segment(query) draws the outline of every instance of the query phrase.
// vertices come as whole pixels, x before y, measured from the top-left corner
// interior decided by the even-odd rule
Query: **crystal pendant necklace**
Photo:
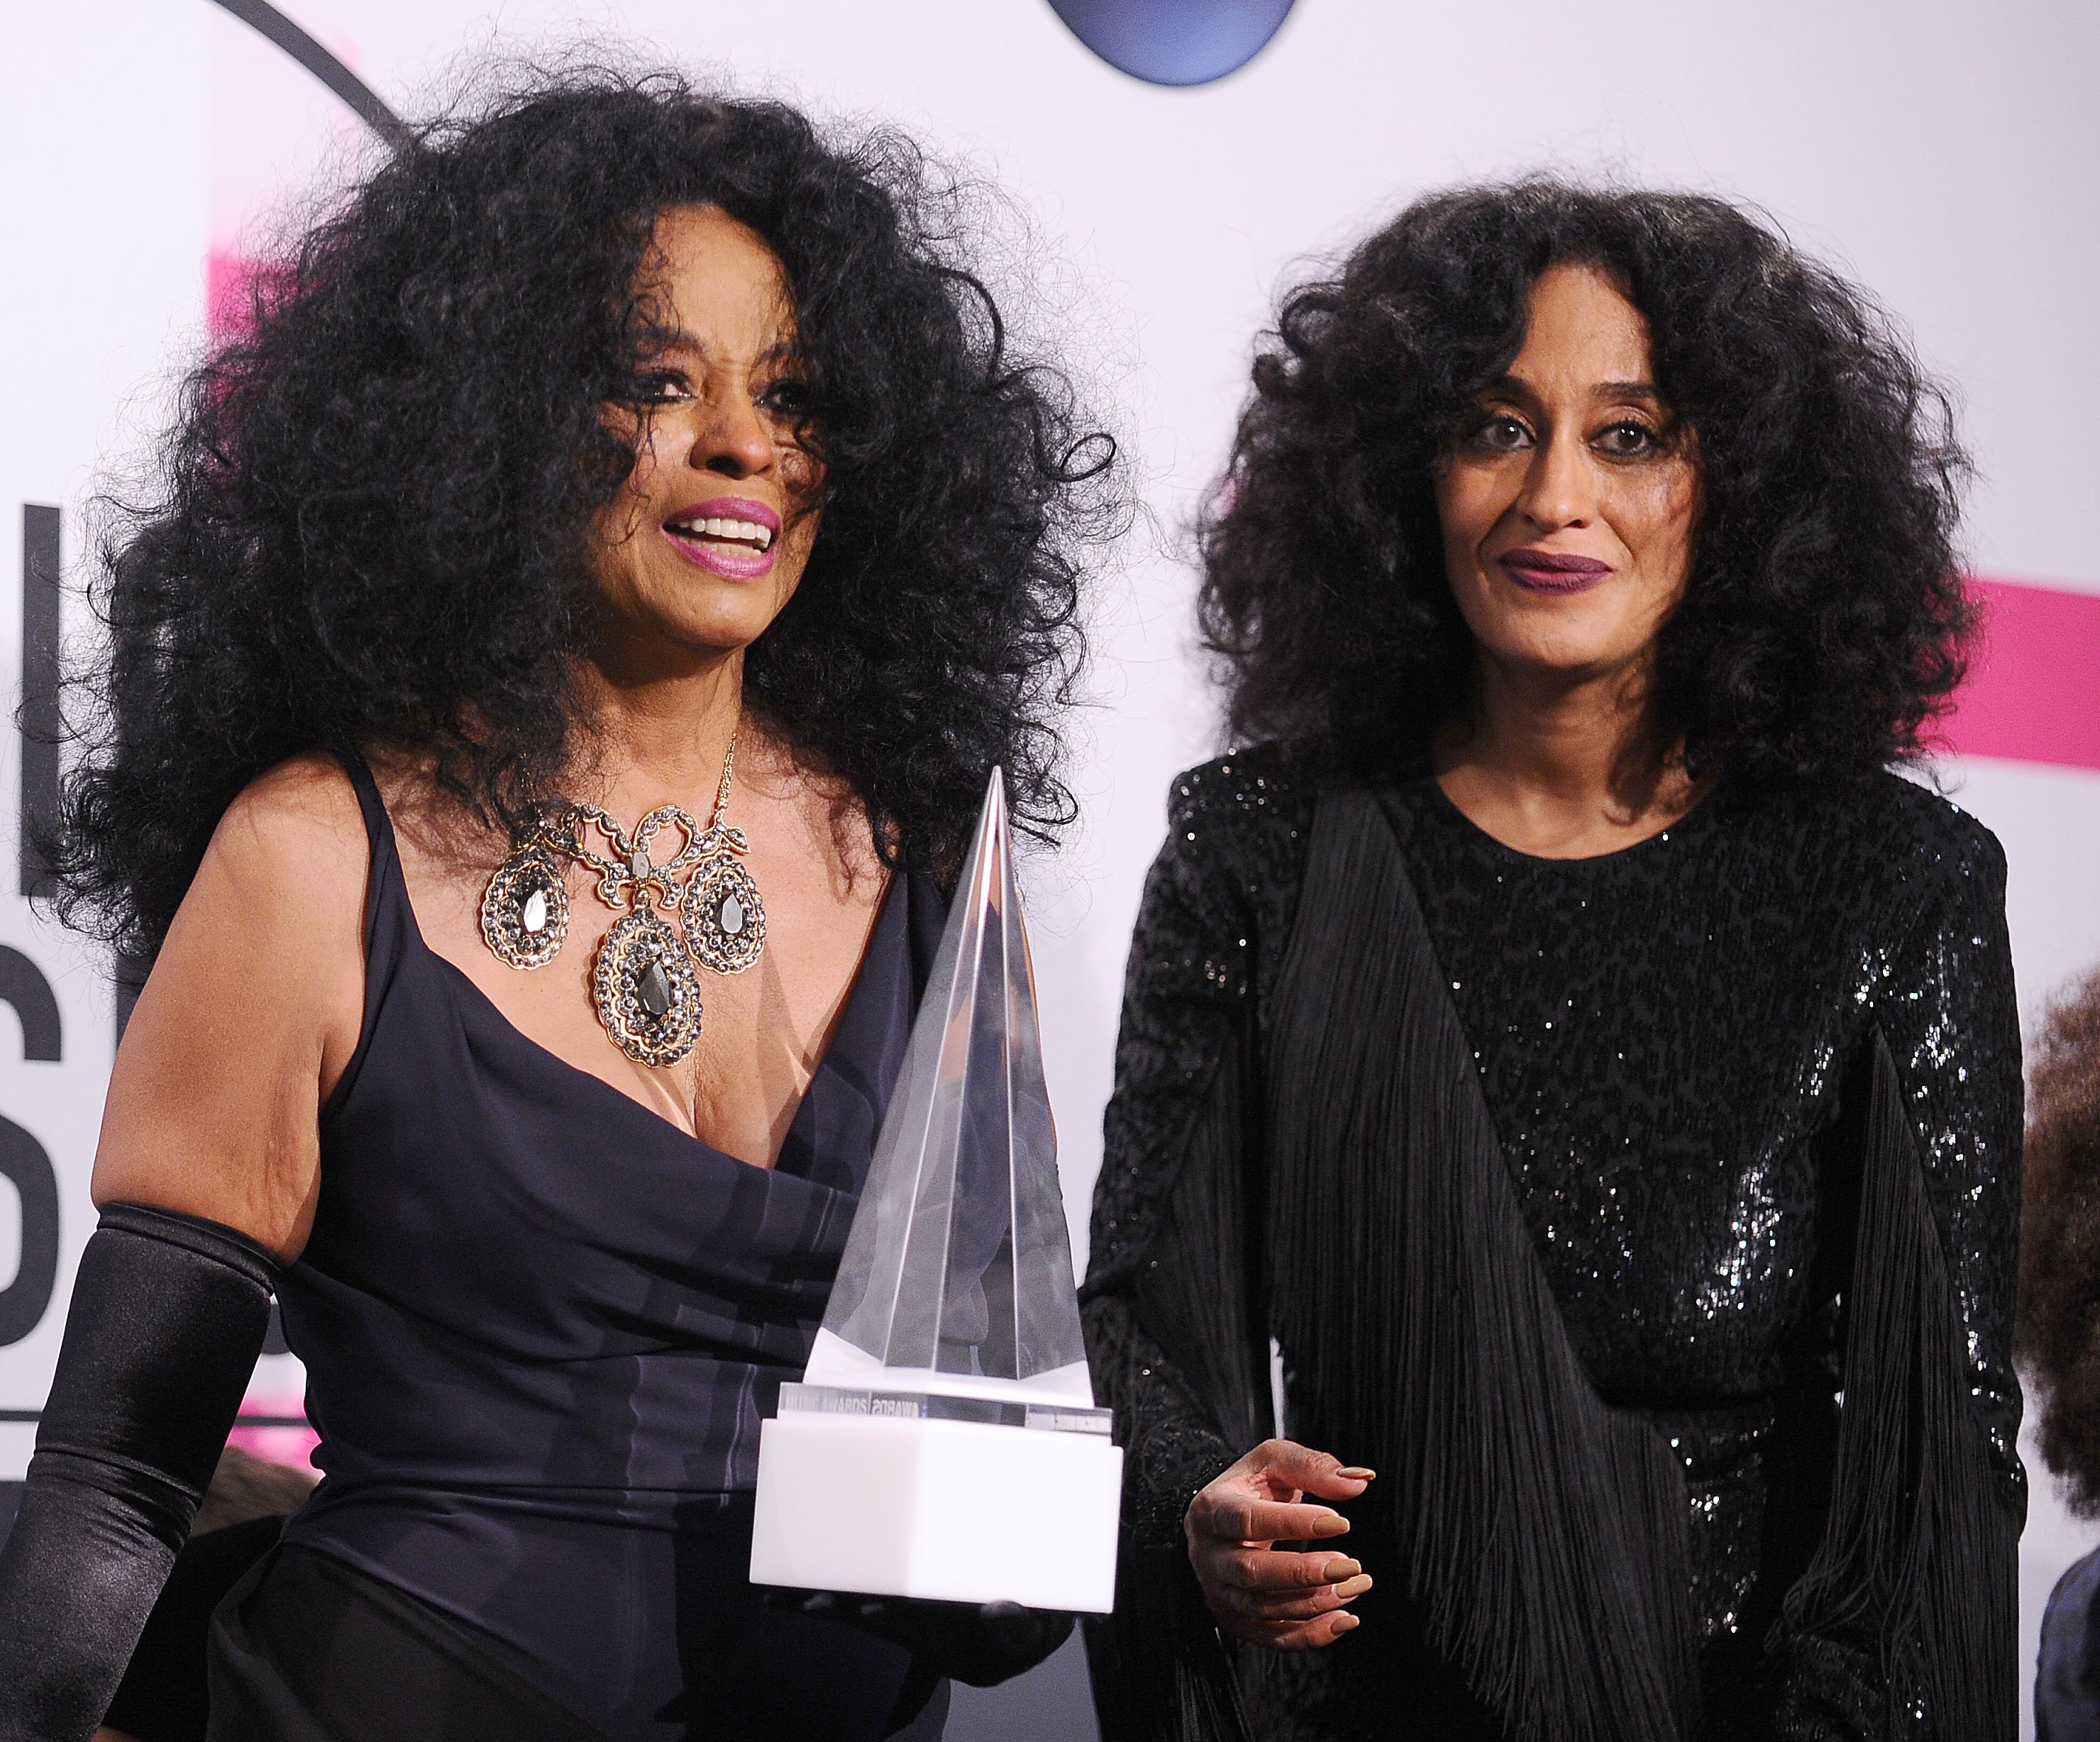
[[[568,895],[559,853],[594,871],[598,899],[620,914],[599,946],[593,974],[593,993],[600,1021],[614,1044],[638,1064],[666,1066],[689,1055],[701,1034],[703,1011],[695,967],[723,974],[742,972],[758,961],[765,946],[765,915],[757,884],[743,861],[749,849],[746,836],[726,819],[738,734],[731,734],[709,825],[704,830],[683,808],[667,803],[648,812],[629,834],[599,806],[578,804],[549,815],[497,868],[485,891],[479,915],[484,942],[497,959],[521,971],[544,967],[559,955],[569,928]],[[668,829],[681,841],[676,853],[659,863],[655,846]]]

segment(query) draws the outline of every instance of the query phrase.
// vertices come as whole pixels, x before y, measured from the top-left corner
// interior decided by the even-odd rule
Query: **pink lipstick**
[[[1596,559],[1527,547],[1504,553],[1494,560],[1511,582],[1529,592],[1566,596],[1587,590],[1612,574],[1612,566]]]
[[[663,525],[666,538],[682,557],[728,579],[757,579],[771,570],[782,527],[779,514],[763,503],[748,498],[721,496],[712,498],[669,516]]]

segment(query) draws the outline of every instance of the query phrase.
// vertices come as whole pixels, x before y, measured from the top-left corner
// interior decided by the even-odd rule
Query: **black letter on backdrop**
[[[14,1281],[0,1292],[0,1347],[18,1343],[35,1330],[49,1308],[55,1285],[59,1253],[59,1195],[55,1174],[47,1153],[33,1136],[7,1118],[0,1118],[0,1175],[15,1185],[20,1201],[20,1251]],[[0,945],[0,1000],[13,1007],[20,1022],[24,1061],[56,1062],[61,1056],[60,1016],[55,996],[43,973],[20,951]]]
[[[16,1277],[0,1294],[0,1347],[10,1346],[26,1338],[38,1327],[49,1307],[55,1286],[59,1249],[59,1203],[56,1176],[47,1153],[34,1136],[0,1116],[0,1174],[15,1186],[21,1204],[20,1256]]]
[[[20,777],[18,829],[20,891],[25,898],[50,894],[55,887],[38,846],[41,836],[57,824],[60,788],[60,513],[56,507],[31,504],[23,509]]]

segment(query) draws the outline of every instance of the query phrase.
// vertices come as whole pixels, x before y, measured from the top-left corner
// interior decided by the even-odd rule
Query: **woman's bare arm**
[[[238,1229],[291,1262],[307,1241],[318,1189],[318,1112],[355,1051],[361,1026],[364,976],[362,930],[368,849],[355,791],[333,761],[314,756],[289,762],[262,776],[237,797],[219,823],[139,1000],[118,1051],[104,1113],[91,1189],[97,1205],[126,1201],[184,1212]]]

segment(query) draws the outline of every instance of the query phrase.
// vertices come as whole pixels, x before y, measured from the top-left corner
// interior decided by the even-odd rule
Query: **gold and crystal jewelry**
[[[708,849],[698,823],[682,807],[668,804],[656,807],[642,818],[630,836],[600,807],[585,805],[572,806],[549,826],[546,836],[561,850],[598,874],[598,892],[600,899],[615,911],[645,907],[651,898],[664,911],[675,911],[682,892],[677,875],[699,862]],[[685,843],[673,858],[660,865],[653,862],[650,849],[665,827],[677,827]],[[589,846],[582,831],[585,823],[598,831],[613,848],[610,857]]]
[[[696,964],[719,974],[740,973],[757,963],[765,946],[765,915],[754,879],[739,859],[726,851],[699,868],[687,881],[679,908],[687,950]]]
[[[738,735],[731,733],[709,826],[704,831],[683,808],[667,803],[648,812],[629,835],[601,807],[579,804],[548,818],[500,865],[484,893],[481,909],[482,934],[492,953],[514,969],[536,969],[554,960],[566,940],[571,911],[559,853],[596,873],[596,893],[607,906],[622,914],[600,943],[593,975],[598,1017],[613,1043],[638,1064],[673,1064],[690,1052],[702,1030],[702,1007],[693,964],[721,973],[741,972],[758,960],[765,945],[765,915],[757,884],[739,858],[749,851],[745,836],[726,819]],[[667,829],[682,838],[677,853],[658,864],[651,849]],[[659,917],[659,911],[677,915],[683,937]],[[598,851],[585,831],[601,836],[610,851]]]
[[[696,964],[722,975],[742,972],[757,963],[765,948],[766,915],[756,880],[740,860],[750,849],[743,831],[727,822],[726,808],[732,784],[737,735],[733,732],[726,756],[709,828],[702,840],[703,861],[686,883],[678,908],[688,951]]]
[[[555,959],[566,940],[569,916],[568,895],[561,867],[537,831],[501,864],[485,890],[480,909],[480,925],[487,946],[500,961],[520,971],[540,968]]]
[[[593,983],[599,1018],[610,1037],[626,1056],[638,1063],[657,1067],[676,1063],[691,1052],[702,1030],[702,1009],[697,983],[677,935],[655,913],[642,906],[614,923],[599,946]]]
[[[598,947],[593,973],[594,999],[602,1025],[615,1045],[635,1062],[655,1067],[676,1063],[691,1052],[701,1032],[703,1012],[696,982],[679,938],[651,908],[675,910],[682,890],[677,875],[699,861],[702,831],[682,807],[665,804],[645,814],[630,835],[599,806],[575,805],[554,825],[549,834],[555,845],[598,875],[597,893],[614,910],[631,909],[609,929]],[[684,840],[677,854],[660,865],[653,861],[651,846],[665,829],[675,829]],[[585,826],[596,831],[612,848],[610,855],[595,850],[585,835]]]

